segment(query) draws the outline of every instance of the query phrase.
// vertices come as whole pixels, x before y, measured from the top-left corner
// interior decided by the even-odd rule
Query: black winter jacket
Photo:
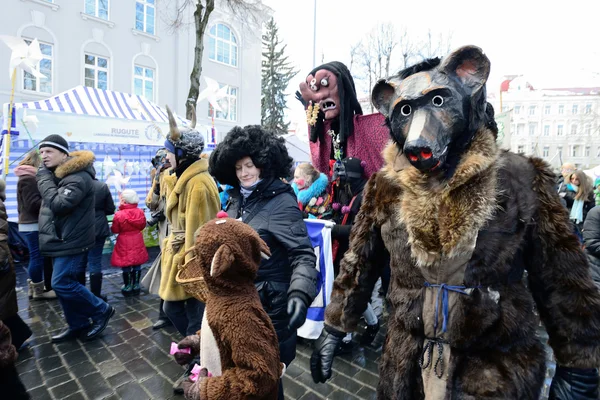
[[[271,179],[261,182],[252,194],[245,201],[241,198],[239,187],[229,190],[230,197],[226,207],[227,214],[233,218],[240,218],[256,230],[269,247],[271,254],[271,258],[262,261],[255,282],[264,308],[271,318],[278,335],[282,361],[289,365],[295,354],[295,334],[287,329],[289,318],[287,311],[287,297],[298,296],[309,306],[317,295],[317,282],[316,257],[308,236],[307,230],[297,203],[295,195],[291,186],[277,179]],[[292,336],[294,340],[293,346],[283,345]]]
[[[592,277],[596,285],[600,287],[600,206],[596,206],[589,211],[583,225],[583,235],[585,247],[589,262]]]
[[[53,171],[42,166],[36,175],[39,189],[42,196],[42,203],[39,221],[39,242],[42,255],[52,257],[72,255],[88,251],[95,243],[95,224],[94,201],[95,197],[93,183],[95,172],[93,167],[94,155],[91,151],[77,151],[72,153],[68,160]]]
[[[114,215],[116,208],[110,190],[106,184],[94,179],[93,184],[95,196],[95,231],[97,241],[107,237],[111,234],[107,219],[107,215]]]

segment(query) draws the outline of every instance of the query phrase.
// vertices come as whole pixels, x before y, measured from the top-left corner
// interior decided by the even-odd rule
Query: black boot
[[[90,327],[79,329],[74,330],[70,328],[68,328],[57,335],[53,336],[51,339],[51,343],[58,343],[62,342],[75,340],[80,337],[84,336],[89,328]]]
[[[90,282],[90,289],[93,294],[97,297],[101,299],[106,302],[107,300],[106,296],[101,295],[102,283],[103,274],[101,273],[91,273],[89,278]]]
[[[52,279],[53,269],[52,259],[48,257],[44,257],[44,274],[45,290],[48,291],[52,290],[52,286],[51,283]]]
[[[364,346],[369,345],[372,343],[376,336],[380,328],[380,325],[378,320],[377,323],[372,325],[367,325],[367,326],[364,333],[363,334],[361,339],[360,344]]]
[[[140,286],[141,270],[137,270],[132,272],[132,294],[135,295],[139,295],[140,291]]]
[[[127,271],[123,271],[122,274],[123,281],[124,285],[121,289],[122,294],[126,297],[128,297],[132,295],[132,281],[131,276],[132,278],[132,272]]]

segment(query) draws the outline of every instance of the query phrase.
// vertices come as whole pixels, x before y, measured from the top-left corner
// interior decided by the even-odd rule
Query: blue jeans
[[[94,295],[84,286],[79,283],[77,279],[78,274],[85,270],[82,261],[85,254],[79,254],[53,258],[53,265],[54,269],[52,281],[53,288],[58,297],[66,319],[70,329],[74,330],[86,328],[90,324],[89,319],[96,320],[101,318],[107,311],[109,306],[103,301]]]
[[[95,243],[84,256],[82,259],[83,269],[85,271],[87,265],[90,274],[102,272],[102,253],[106,239],[105,237],[100,239],[97,238]]]
[[[28,273],[29,277],[34,283],[38,283],[44,281],[44,260],[39,248],[39,231],[33,231],[31,232],[20,232],[26,242],[29,254],[29,258]]]

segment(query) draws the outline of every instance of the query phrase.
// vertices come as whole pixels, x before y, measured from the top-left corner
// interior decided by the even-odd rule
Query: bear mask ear
[[[212,264],[211,262],[210,276],[216,278],[220,276],[228,270],[232,265],[235,259],[234,253],[230,247],[226,244],[222,244],[218,249],[213,257]]]

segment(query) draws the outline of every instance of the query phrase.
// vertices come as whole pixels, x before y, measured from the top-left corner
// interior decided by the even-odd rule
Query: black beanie
[[[52,147],[63,152],[69,156],[69,144],[62,136],[55,134],[48,136],[39,143],[38,148],[40,149],[44,147]]]

